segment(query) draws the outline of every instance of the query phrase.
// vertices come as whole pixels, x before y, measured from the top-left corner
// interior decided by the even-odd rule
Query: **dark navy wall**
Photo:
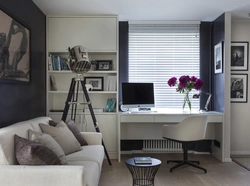
[[[207,93],[211,93],[211,32],[212,22],[201,22],[200,27],[200,78],[204,81],[204,85],[201,90]],[[204,94],[201,94],[200,99],[200,108],[203,109],[204,109],[208,95]],[[209,106],[209,110],[212,110],[212,103],[210,102]]]
[[[128,22],[124,22],[119,22],[119,103],[121,102],[122,98],[121,91],[122,93],[121,87],[121,83],[124,82],[128,82],[128,27]]]
[[[214,74],[214,70],[212,70],[211,75],[212,73],[212,84],[211,82],[213,95],[212,97],[213,101],[213,110],[217,111],[224,112],[224,85],[225,81],[224,76],[224,72],[219,74]],[[212,56],[215,56],[214,55],[213,50],[214,46],[220,42],[224,43],[225,33],[225,14],[222,14],[222,15],[212,22]],[[215,69],[214,68],[214,58],[212,57],[212,69]]]
[[[46,17],[40,10],[33,2],[32,0],[0,0],[0,9],[1,9],[12,16],[25,25],[31,30],[31,48],[31,83],[23,85],[19,84],[0,84],[0,128],[6,126],[10,125],[16,122],[29,119],[40,116],[44,116],[46,113]]]

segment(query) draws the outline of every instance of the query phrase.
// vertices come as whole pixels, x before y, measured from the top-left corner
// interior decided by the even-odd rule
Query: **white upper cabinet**
[[[108,16],[104,17],[92,16],[94,17],[48,17],[48,50],[51,52],[66,52],[68,47],[73,47],[79,45],[84,46],[88,52],[116,52],[118,48],[117,45],[117,17]]]

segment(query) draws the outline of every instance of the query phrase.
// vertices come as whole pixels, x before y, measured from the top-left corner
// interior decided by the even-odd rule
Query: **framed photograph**
[[[248,70],[248,60],[249,42],[232,42],[231,45],[231,70],[244,71]]]
[[[103,91],[103,77],[84,77],[84,80],[86,84],[91,84],[93,88],[92,91]]]
[[[247,102],[248,84],[248,75],[246,74],[231,74],[231,102],[240,102],[245,103]]]
[[[105,70],[103,71],[108,70],[112,70],[112,60],[96,60],[96,70]]]
[[[30,30],[24,25],[15,18],[9,14],[0,9],[0,18],[1,16],[0,23],[0,51],[1,55],[0,62],[0,82],[5,83],[25,83],[30,82]]]
[[[218,43],[218,44],[214,46],[214,73],[221,73],[223,72],[222,68],[223,70],[223,55],[222,50],[223,52],[222,47],[222,42]]]

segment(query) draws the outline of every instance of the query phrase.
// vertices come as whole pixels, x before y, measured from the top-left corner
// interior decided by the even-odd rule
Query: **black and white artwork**
[[[92,91],[103,91],[103,77],[84,77],[85,84],[89,84],[92,85],[93,89],[92,87]]]
[[[214,46],[214,73],[222,73],[223,66],[223,62],[222,49],[222,42],[218,43],[218,44]]]
[[[97,64],[96,65],[96,70],[105,70],[103,71],[108,70],[112,70],[112,60],[96,60]]]
[[[231,102],[242,102],[246,103],[247,101],[247,87],[248,75],[246,74],[232,74],[231,77]]]
[[[0,9],[0,82],[6,83],[25,82],[30,82],[30,31],[22,24]]]
[[[231,70],[238,70],[236,71],[243,70],[248,70],[248,47],[249,43],[247,42],[232,42],[231,45]]]

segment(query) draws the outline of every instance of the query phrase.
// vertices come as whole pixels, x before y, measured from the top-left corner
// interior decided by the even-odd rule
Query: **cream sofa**
[[[104,157],[104,149],[102,145],[102,138],[101,133],[89,132],[83,132],[81,133],[88,144],[87,146],[82,146],[80,151],[65,156],[69,165],[59,165],[37,166],[30,166],[18,165],[14,150],[14,135],[16,134],[21,137],[28,139],[28,130],[30,129],[34,131],[41,132],[41,130],[38,124],[41,123],[47,124],[51,118],[47,117],[39,117],[37,118],[17,123],[7,127],[0,129],[0,185],[3,186],[69,186],[98,186],[100,176]]]

